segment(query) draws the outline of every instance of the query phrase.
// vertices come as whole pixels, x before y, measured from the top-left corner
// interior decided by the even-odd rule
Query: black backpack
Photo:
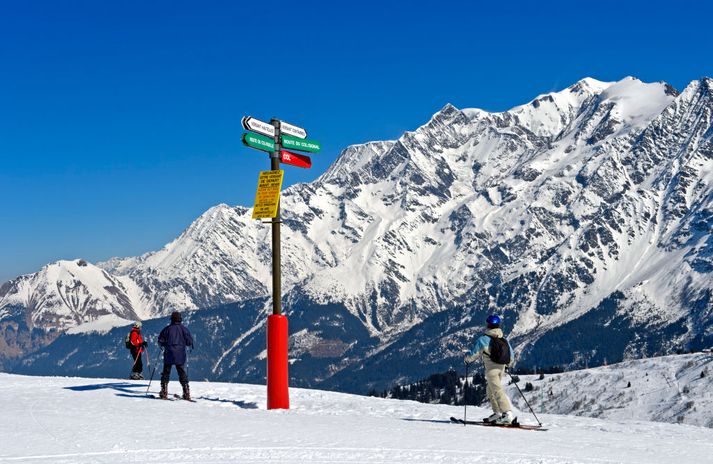
[[[131,332],[128,333],[130,334],[127,334],[124,341],[125,341],[125,345],[127,349],[131,349],[134,347],[130,340],[131,334]]]
[[[487,335],[490,337],[489,350],[490,354],[489,356],[492,361],[497,364],[509,364],[511,361],[511,356],[509,344],[505,338],[498,338]]]

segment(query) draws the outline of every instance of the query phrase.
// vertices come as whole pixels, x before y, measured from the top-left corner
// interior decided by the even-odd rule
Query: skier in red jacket
[[[131,358],[134,362],[130,379],[135,380],[144,380],[142,373],[143,370],[142,355],[147,344],[143,339],[141,332],[142,323],[138,321],[133,324],[133,327],[129,335],[129,343]]]

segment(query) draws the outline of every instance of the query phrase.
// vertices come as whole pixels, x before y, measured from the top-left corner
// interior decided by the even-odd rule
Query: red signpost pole
[[[268,356],[267,360],[268,364],[267,369],[267,409],[289,409],[288,366],[288,319],[282,314],[276,315],[274,314],[268,317]]]
[[[289,409],[288,364],[288,325],[287,318],[281,314],[281,257],[280,234],[280,211],[278,203],[277,214],[272,222],[272,247],[273,257],[272,261],[273,307],[273,314],[268,317],[267,334],[267,409]],[[274,140],[275,150],[271,154],[271,170],[280,170],[281,133],[279,120],[273,118],[272,123],[275,128]]]

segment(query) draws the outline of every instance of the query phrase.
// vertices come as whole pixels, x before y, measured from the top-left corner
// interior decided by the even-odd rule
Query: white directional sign
[[[272,124],[261,121],[249,116],[247,117],[243,117],[241,121],[244,129],[262,134],[267,136],[274,137],[275,135],[275,128]]]
[[[300,127],[292,125],[281,120],[280,127],[282,133],[296,137],[304,139],[308,136],[307,135],[306,130]]]

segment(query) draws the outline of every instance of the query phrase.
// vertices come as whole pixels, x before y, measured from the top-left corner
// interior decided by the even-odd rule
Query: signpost
[[[288,328],[287,319],[281,312],[281,276],[280,215],[280,193],[284,172],[280,168],[280,163],[306,168],[311,167],[311,159],[307,156],[283,150],[283,146],[292,149],[316,153],[321,149],[319,142],[312,140],[306,140],[307,134],[305,129],[273,118],[269,124],[249,116],[242,118],[241,122],[244,129],[250,131],[242,136],[243,142],[247,147],[270,153],[271,170],[260,172],[252,219],[270,219],[272,236],[272,266],[273,314],[268,317],[267,332],[267,409],[289,409],[288,364]]]
[[[306,168],[310,168],[312,164],[311,160],[308,156],[290,152],[283,149],[280,153],[280,161],[285,164],[292,165],[297,167]]]
[[[282,121],[281,124],[281,132],[288,135],[304,139],[308,136],[306,130],[300,127],[292,125],[286,122]]]
[[[261,171],[259,177],[258,184],[252,217],[252,219],[259,219],[276,218],[279,205],[280,194],[284,171],[280,170],[275,171],[272,170],[268,171]]]
[[[249,133],[245,133],[242,138],[243,143],[248,146],[252,148],[271,153],[275,151],[275,143],[272,138],[256,134]]]
[[[261,121],[249,116],[247,117],[243,117],[241,121],[242,125],[245,130],[256,132],[265,136],[274,137],[275,133],[275,128],[272,124]]]
[[[289,148],[301,151],[306,151],[316,153],[320,151],[321,147],[318,141],[312,140],[301,139],[287,135],[282,135],[281,140],[282,144],[285,148]]]

